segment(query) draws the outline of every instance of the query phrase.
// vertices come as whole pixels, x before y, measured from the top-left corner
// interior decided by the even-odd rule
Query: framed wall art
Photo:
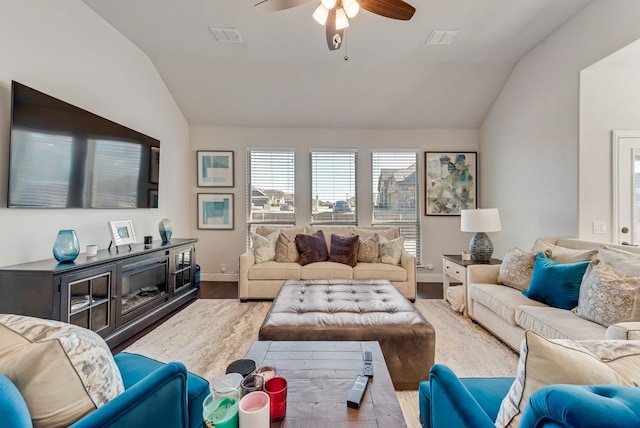
[[[234,151],[197,151],[198,187],[234,187]]]
[[[234,229],[234,194],[206,194],[200,193],[197,195],[198,203],[198,229],[230,230]]]
[[[477,152],[425,152],[425,215],[434,216],[460,215],[462,209],[475,209],[477,205]]]

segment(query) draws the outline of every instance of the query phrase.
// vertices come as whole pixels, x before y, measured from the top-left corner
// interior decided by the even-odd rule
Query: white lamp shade
[[[343,0],[343,7],[345,11],[348,18],[352,18],[356,16],[360,8],[359,4],[358,4],[357,0]]]
[[[325,8],[321,3],[315,10],[312,16],[315,20],[317,22],[321,25],[325,25],[328,18],[329,10],[330,9]]]
[[[461,232],[496,232],[502,230],[498,208],[487,208],[485,209],[463,210],[461,212]]]
[[[336,30],[346,29],[349,25],[348,19],[344,9],[339,7],[336,11],[335,26]]]

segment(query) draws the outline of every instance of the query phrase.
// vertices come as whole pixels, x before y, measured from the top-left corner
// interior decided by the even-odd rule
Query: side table
[[[462,260],[462,255],[443,255],[443,299],[447,302],[447,290],[452,280],[461,283],[464,297],[464,305],[463,316],[468,317],[467,298],[467,266],[479,264],[487,264],[494,265],[503,263],[500,259],[493,258],[488,261]]]

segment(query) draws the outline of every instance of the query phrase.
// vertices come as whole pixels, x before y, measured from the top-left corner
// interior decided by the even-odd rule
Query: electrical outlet
[[[593,234],[606,234],[607,232],[607,223],[604,221],[593,221],[592,228],[593,230]]]

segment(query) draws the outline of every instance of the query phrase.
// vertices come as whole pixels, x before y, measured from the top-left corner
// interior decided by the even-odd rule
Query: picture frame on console
[[[136,239],[132,221],[128,220],[122,220],[118,221],[111,221],[108,223],[111,236],[112,242],[116,247],[123,245],[130,245],[136,242]]]
[[[234,194],[228,193],[200,193],[197,195],[198,205],[198,229],[223,230],[234,230]]]
[[[438,151],[434,152],[425,152],[424,156],[425,174],[425,216],[459,216],[462,210],[469,209],[476,209],[477,205],[477,152],[453,152]]]
[[[198,187],[234,187],[234,151],[197,151],[197,161]]]

